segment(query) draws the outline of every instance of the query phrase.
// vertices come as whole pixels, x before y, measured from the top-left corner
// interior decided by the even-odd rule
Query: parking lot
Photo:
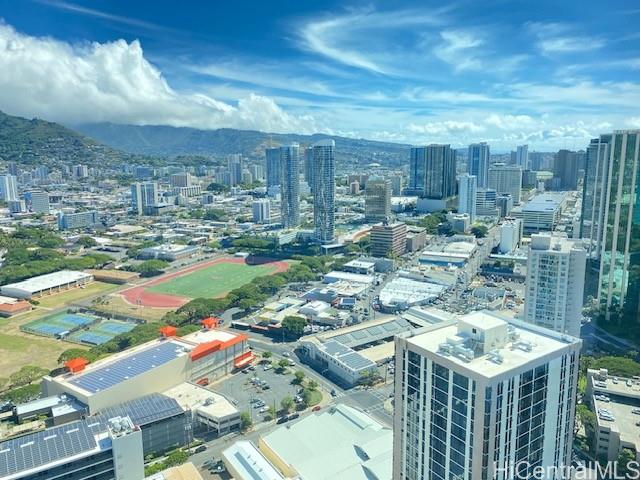
[[[240,412],[250,412],[254,424],[261,422],[267,414],[266,408],[274,405],[277,411],[281,409],[280,404],[282,399],[287,396],[295,397],[299,387],[291,383],[294,378],[295,366],[287,369],[287,373],[276,373],[276,367],[265,371],[262,365],[256,364],[253,371],[246,370],[247,373],[238,373],[218,384],[212,385],[212,390],[221,393],[234,403]],[[262,414],[256,402],[261,399],[264,404]],[[259,380],[267,383],[269,389],[265,389],[258,384]]]

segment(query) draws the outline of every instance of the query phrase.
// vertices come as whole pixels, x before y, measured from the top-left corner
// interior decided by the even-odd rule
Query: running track
[[[187,303],[192,299],[180,296],[157,293],[147,291],[146,288],[195,271],[212,266],[218,263],[232,263],[245,264],[245,258],[228,258],[226,257],[199,264],[174,272],[165,275],[140,285],[121,291],[120,295],[126,302],[132,305],[138,305],[146,307],[161,308],[178,308]],[[262,263],[277,267],[273,274],[283,272],[287,270],[289,266],[286,262],[280,261],[273,261],[275,262]]]

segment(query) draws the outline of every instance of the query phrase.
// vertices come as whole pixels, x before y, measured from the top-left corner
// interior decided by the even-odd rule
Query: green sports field
[[[145,290],[154,293],[173,295],[192,298],[213,298],[220,297],[232,290],[242,286],[259,276],[269,275],[278,269],[272,265],[260,265],[252,266],[244,264],[223,262],[173,278],[145,288]]]

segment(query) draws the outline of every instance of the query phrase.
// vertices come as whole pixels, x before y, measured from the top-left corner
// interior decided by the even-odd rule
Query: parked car
[[[320,411],[321,409],[320,405],[317,405],[313,407],[312,410],[314,412]]]

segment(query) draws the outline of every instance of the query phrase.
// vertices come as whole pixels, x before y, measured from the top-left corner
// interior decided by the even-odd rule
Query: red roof
[[[177,332],[177,328],[169,325],[163,327],[159,330],[162,336],[167,337],[169,337],[176,336]]]
[[[219,324],[219,319],[214,317],[208,317],[204,319],[201,322],[205,328],[210,329],[216,328]]]
[[[82,357],[76,357],[65,362],[65,367],[67,367],[72,373],[76,373],[81,371],[85,368],[89,361]]]
[[[247,351],[234,359],[234,365],[236,368],[240,368],[250,363],[255,357],[254,353],[251,351]]]
[[[213,340],[213,341],[200,344],[195,347],[190,353],[190,357],[193,362],[212,353],[221,349],[222,342],[218,340]]]

